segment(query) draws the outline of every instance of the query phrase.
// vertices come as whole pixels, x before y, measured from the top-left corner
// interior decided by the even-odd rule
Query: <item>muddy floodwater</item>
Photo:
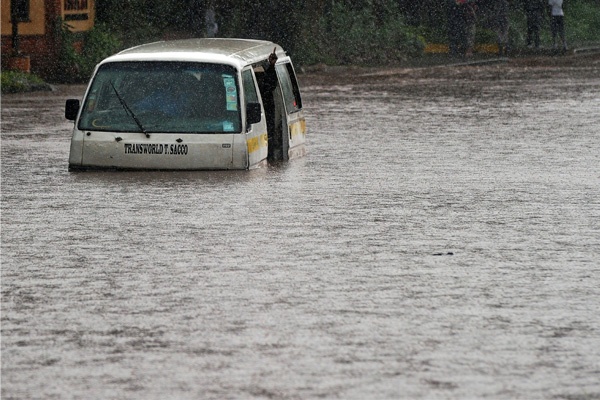
[[[82,96],[84,86],[61,86],[54,92],[2,96],[1,175],[2,399],[600,399],[600,58],[591,56],[556,60],[517,60],[499,64],[408,69],[329,69],[300,75],[308,126],[308,154],[304,158],[247,172],[67,172],[67,162],[72,124],[63,118],[65,98]]]

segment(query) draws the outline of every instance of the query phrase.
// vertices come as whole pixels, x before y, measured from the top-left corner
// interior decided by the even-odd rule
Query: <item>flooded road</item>
[[[600,390],[600,61],[592,56],[561,64],[541,62],[396,70],[329,70],[302,76],[308,132],[308,156],[289,163],[247,172],[66,172],[71,125],[63,116],[64,99],[83,95],[82,86],[63,86],[56,92],[2,96],[2,320],[2,399],[373,399],[422,398],[599,399]]]

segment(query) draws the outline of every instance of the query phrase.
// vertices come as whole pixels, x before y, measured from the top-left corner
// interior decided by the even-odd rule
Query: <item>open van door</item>
[[[276,69],[282,102],[281,118],[282,134],[282,159],[286,160],[304,155],[305,151],[306,133],[306,126],[305,119],[302,107],[302,101],[296,75],[290,59],[287,57],[276,63]]]
[[[254,165],[267,158],[268,150],[268,138],[266,118],[263,112],[258,94],[260,92],[252,67],[249,66],[242,71],[242,83],[244,91],[244,102],[246,105],[246,136],[248,159],[249,165]]]

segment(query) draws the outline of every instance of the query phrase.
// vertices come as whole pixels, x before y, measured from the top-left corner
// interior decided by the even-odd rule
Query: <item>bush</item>
[[[375,13],[372,7],[352,8],[342,2],[336,2],[329,13],[321,18],[317,25],[317,30],[312,32],[312,37],[306,37],[300,38],[300,45],[294,46],[298,50],[295,58],[299,64],[314,64],[318,63],[333,64],[362,64],[377,65],[388,64],[414,56],[421,55],[425,46],[424,38],[418,33],[417,28],[411,27],[406,24],[393,2],[384,2],[385,12],[379,14]],[[304,24],[311,24],[309,20]]]
[[[308,0],[300,2],[281,2],[262,0],[250,2],[239,0],[213,0],[219,26],[219,36],[257,38],[275,41],[288,50],[298,64],[385,64],[420,55],[426,40],[430,43],[448,43],[447,19],[448,15],[448,0],[338,0],[334,1]],[[204,36],[204,13],[208,1],[196,1],[164,0],[160,2],[150,2],[142,0],[104,0],[97,3],[97,21],[109,25],[113,32],[112,39],[119,38],[127,47],[167,37]],[[567,40],[572,47],[600,42],[600,3],[596,0],[571,0],[564,3]],[[510,40],[512,47],[524,46],[526,32],[523,0],[510,1]],[[495,34],[480,21],[477,31],[476,44],[496,43]],[[70,66],[77,65],[78,70],[91,68],[82,64],[77,56],[66,52],[66,60]],[[546,21],[541,33],[542,45],[550,44],[549,22],[546,14]]]
[[[104,24],[98,24],[92,29],[82,34],[72,33],[64,23],[59,23],[59,30],[58,34],[61,45],[60,50],[59,64],[55,78],[61,82],[66,82],[70,83],[87,81],[90,78],[97,63],[118,51],[122,46],[120,41]],[[76,49],[76,42],[82,41],[82,49],[80,53]]]
[[[565,27],[567,42],[576,45],[584,45],[593,43],[597,44],[600,40],[600,14],[600,3],[596,2],[596,5],[589,1],[580,1],[565,4],[564,10],[565,14]]]
[[[0,73],[1,89],[1,94],[32,91],[43,90],[49,90],[52,88],[45,83],[42,79],[35,75],[29,73],[13,71],[4,71]]]

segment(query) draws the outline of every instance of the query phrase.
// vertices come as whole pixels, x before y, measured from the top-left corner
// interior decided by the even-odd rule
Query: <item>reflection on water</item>
[[[595,398],[599,396],[600,324],[597,307],[600,296],[598,252],[600,245],[600,143],[597,136],[600,82],[593,63],[587,70],[557,69],[556,74],[497,67],[435,69],[328,87],[305,77],[305,103],[309,117],[309,155],[293,162],[247,172],[67,172],[70,123],[62,118],[64,99],[83,92],[82,87],[62,87],[55,94],[3,96],[2,114],[2,398],[402,398]]]

